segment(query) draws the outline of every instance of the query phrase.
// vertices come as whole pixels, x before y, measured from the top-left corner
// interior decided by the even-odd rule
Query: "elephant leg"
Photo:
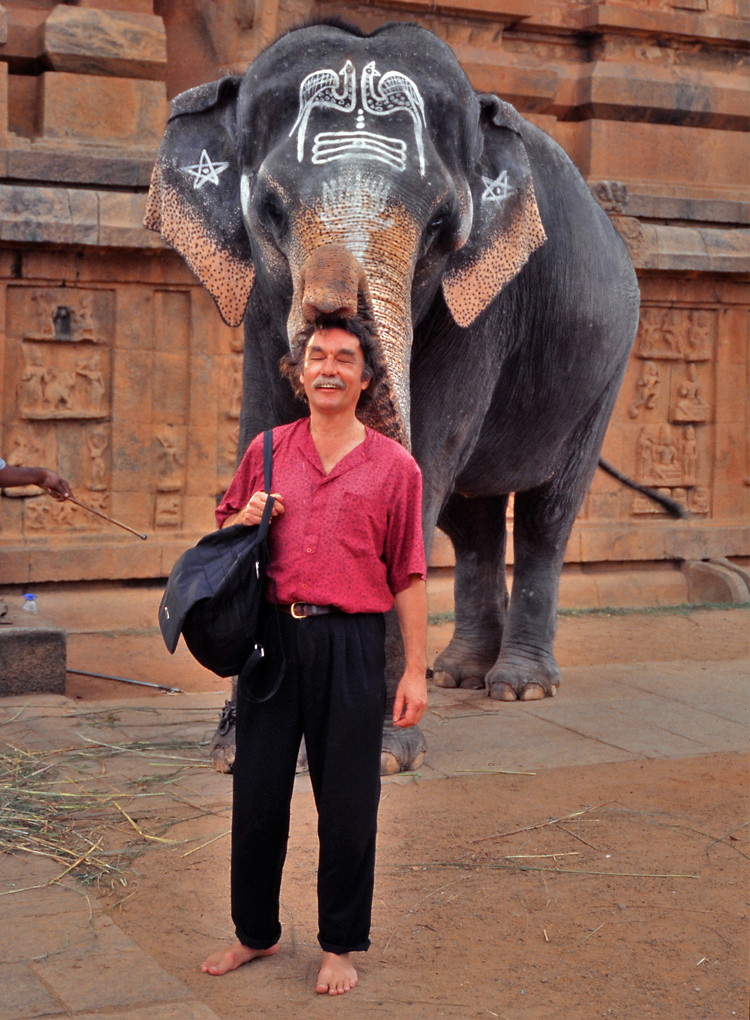
[[[485,686],[485,676],[494,664],[500,649],[508,601],[505,569],[506,515],[508,496],[466,498],[455,493],[450,498],[439,520],[439,525],[453,542],[456,559],[454,588],[455,594],[455,629],[451,641],[435,660],[433,681],[439,686],[449,688],[480,689]]]
[[[617,392],[617,385],[608,388],[587,417],[571,435],[562,454],[560,465],[548,482],[536,488],[516,494],[514,513],[514,565],[512,590],[499,658],[486,677],[489,695],[498,701],[537,700],[556,694],[562,680],[553,652],[559,579],[568,539],[577,514],[594,474],[603,438]]]
[[[381,775],[389,775],[418,768],[423,761],[426,749],[426,742],[419,726],[410,727],[406,729],[394,726],[392,716],[397,686],[404,669],[404,653],[399,624],[395,610],[391,609],[386,615],[386,680],[387,692],[381,753]]]

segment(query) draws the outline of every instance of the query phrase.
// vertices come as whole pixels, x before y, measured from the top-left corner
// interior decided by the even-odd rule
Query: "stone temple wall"
[[[213,525],[212,509],[233,472],[241,382],[242,335],[222,324],[212,302],[179,258],[140,225],[149,178],[172,94],[246,63],[281,30],[311,15],[339,15],[368,30],[388,20],[412,19],[433,30],[452,46],[476,89],[498,93],[555,138],[570,155],[629,246],[640,280],[643,301],[639,334],[604,446],[604,456],[624,472],[681,500],[692,513],[686,522],[673,522],[640,497],[598,472],[568,545],[566,575],[589,579],[618,566],[640,573],[685,560],[750,557],[750,423],[748,341],[750,326],[750,61],[750,0],[539,0],[390,0],[361,4],[299,0],[85,0],[74,6],[43,0],[19,0],[0,9],[0,450],[9,462],[57,465],[82,500],[150,535],[144,543],[78,509],[28,492],[8,490],[0,505],[0,583],[165,576],[178,553]],[[433,558],[435,570],[450,573],[452,555],[446,539],[436,541]],[[596,604],[596,590],[582,582],[580,602]],[[679,584],[663,598],[680,602]]]

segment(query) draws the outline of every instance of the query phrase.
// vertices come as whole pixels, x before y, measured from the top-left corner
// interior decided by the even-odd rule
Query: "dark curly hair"
[[[291,350],[282,357],[279,365],[281,373],[290,383],[297,397],[306,400],[304,388],[300,378],[304,364],[304,358],[308,343],[313,334],[320,330],[339,328],[357,337],[364,357],[363,378],[369,380],[369,385],[361,392],[357,405],[358,411],[370,404],[377,395],[387,376],[387,368],[372,320],[365,314],[359,312],[354,316],[347,318],[321,316],[298,332],[292,341]]]

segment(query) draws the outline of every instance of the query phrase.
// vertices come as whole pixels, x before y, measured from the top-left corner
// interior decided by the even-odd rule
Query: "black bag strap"
[[[272,589],[276,623],[282,654],[282,664],[278,675],[270,691],[261,697],[256,696],[252,691],[249,682],[250,675],[261,660],[264,654],[262,647],[257,644],[244,666],[238,678],[237,697],[243,697],[252,703],[261,704],[271,699],[279,689],[286,671],[286,659],[283,650],[275,581],[271,574],[267,573],[267,578]],[[269,496],[259,526],[258,537],[261,542],[266,543],[268,530],[275,500],[270,496],[272,479],[273,443],[273,430],[265,430],[264,435],[264,490]],[[246,693],[241,690],[246,685],[248,689]]]
[[[265,543],[266,541],[275,499],[270,496],[272,479],[273,441],[273,430],[266,430],[264,433],[264,490],[269,496],[266,502],[259,526],[258,537],[259,541]]]

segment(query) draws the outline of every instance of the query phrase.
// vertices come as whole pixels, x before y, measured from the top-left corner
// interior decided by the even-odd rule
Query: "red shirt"
[[[347,455],[326,475],[310,434],[308,417],[274,429],[272,491],[280,493],[286,512],[273,519],[269,530],[270,572],[276,583],[276,597],[280,603],[302,602],[335,606],[346,612],[385,612],[393,605],[393,595],[409,587],[411,575],[427,576],[421,522],[422,483],[420,469],[410,454],[397,443],[368,428],[365,440]],[[240,511],[255,491],[263,490],[263,434],[253,439],[215,515],[220,527],[228,517]]]

